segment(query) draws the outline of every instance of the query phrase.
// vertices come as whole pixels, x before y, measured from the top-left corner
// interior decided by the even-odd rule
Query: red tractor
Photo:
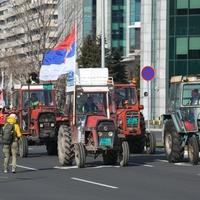
[[[76,165],[80,168],[85,167],[86,157],[88,154],[92,154],[96,158],[100,153],[103,157],[104,164],[116,164],[118,160],[121,166],[125,166],[128,164],[129,156],[129,148],[124,136],[118,132],[115,122],[110,116],[111,112],[115,113],[114,101],[109,97],[110,95],[109,86],[107,82],[108,74],[107,68],[86,68],[84,69],[79,69],[79,77],[80,81],[76,84],[75,89],[71,91],[67,91],[67,108],[66,112],[69,120],[67,124],[60,126],[58,137],[58,154],[59,162],[63,165],[71,165],[75,158]],[[109,110],[112,106],[113,110]]]
[[[48,155],[52,155],[57,153],[57,134],[60,124],[64,123],[66,119],[62,114],[58,111],[55,99],[56,93],[55,89],[53,84],[29,84],[27,85],[19,86],[15,86],[12,96],[12,103],[13,108],[11,111],[16,113],[18,116],[20,127],[24,136],[22,140],[19,141],[19,153],[21,157],[26,157],[28,153],[28,144],[45,144],[47,151]]]
[[[116,106],[117,116],[117,122],[119,130],[121,134],[125,135],[126,138],[129,144],[131,154],[132,153],[143,153],[146,148],[146,153],[151,154],[155,153],[156,141],[154,134],[146,132],[145,123],[145,121],[141,111],[143,109],[143,105],[140,105],[138,100],[137,93],[136,84],[134,83],[129,83],[127,84],[115,84],[114,87],[114,97]]]

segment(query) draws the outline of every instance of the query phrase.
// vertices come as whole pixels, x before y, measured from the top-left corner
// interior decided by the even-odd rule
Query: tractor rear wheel
[[[119,153],[119,160],[120,166],[127,166],[128,164],[130,152],[129,154],[129,146],[127,141],[122,141],[121,145],[121,149]]]
[[[197,138],[194,136],[193,136],[189,138],[188,141],[188,156],[189,160],[193,165],[197,165],[198,164],[199,156],[199,150]]]
[[[18,142],[19,148],[19,156],[22,157],[27,157],[28,155],[28,141],[26,137],[24,136],[22,136],[19,140],[19,144]]]
[[[64,125],[61,125],[58,132],[58,138],[57,145],[58,155],[59,163],[64,166],[65,165],[71,165],[73,160],[73,154],[71,140],[71,132],[68,126]]]
[[[166,155],[169,162],[180,162],[182,160],[184,153],[184,149],[181,145],[181,137],[179,133],[176,130],[172,120],[168,120],[165,124],[164,131],[164,146]]]
[[[103,154],[103,161],[104,165],[113,165],[117,163],[118,156],[116,151],[112,150],[108,150],[110,151],[104,151]]]
[[[78,143],[74,144],[74,145],[75,161],[78,168],[83,168],[85,167],[86,157],[85,148],[83,144],[81,143]]]
[[[145,135],[146,139],[145,141],[146,153],[149,154],[154,154],[156,149],[156,139],[154,134],[152,133],[148,133],[148,131]]]

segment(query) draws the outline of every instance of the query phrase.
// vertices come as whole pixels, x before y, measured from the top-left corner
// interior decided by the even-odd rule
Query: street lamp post
[[[104,68],[105,66],[105,13],[104,11],[105,7],[105,3],[104,1],[106,0],[102,0],[101,3],[101,67]]]

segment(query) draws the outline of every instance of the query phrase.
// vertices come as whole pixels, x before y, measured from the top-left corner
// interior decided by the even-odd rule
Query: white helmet
[[[16,119],[17,119],[17,118],[16,114],[13,113],[8,116]]]

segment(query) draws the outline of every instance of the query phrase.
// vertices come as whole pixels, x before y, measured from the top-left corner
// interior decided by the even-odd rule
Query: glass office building
[[[170,0],[169,3],[169,60],[168,64],[169,68],[169,77],[173,75],[181,75],[196,74],[200,74],[200,0]]]
[[[84,0],[83,5],[83,37],[85,37],[90,34],[94,36],[95,34],[96,36],[96,0]]]
[[[144,114],[146,119],[152,120],[157,119],[166,112],[169,83],[170,77],[174,75],[183,75],[200,74],[200,0],[141,0],[141,25],[142,29],[141,34],[141,68],[148,65],[153,67],[155,71],[155,78],[150,83],[150,88],[149,90],[147,81],[141,79],[141,102],[144,106]],[[145,91],[149,91],[149,97],[144,96]],[[148,100],[150,105],[148,108]]]
[[[116,48],[121,50],[121,54],[124,58],[131,57],[134,59],[134,56],[139,54],[140,44],[140,20],[141,0],[104,0],[104,12],[105,28],[106,48]],[[66,30],[62,36],[66,35],[70,28],[70,24],[76,19],[78,23],[78,37],[79,43],[88,35],[97,36],[101,35],[102,7],[102,0],[73,0],[75,1],[67,0],[62,0],[60,4],[59,15],[59,19],[60,25]],[[72,12],[73,8],[76,13],[75,18]]]
[[[116,48],[120,49],[123,56],[128,57],[132,55],[134,53],[136,49],[140,49],[140,16],[141,4],[141,0],[112,0],[111,9],[111,48]]]

